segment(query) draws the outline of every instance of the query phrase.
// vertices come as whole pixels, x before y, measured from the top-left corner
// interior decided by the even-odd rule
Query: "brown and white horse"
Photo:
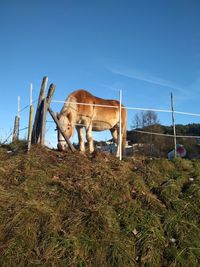
[[[84,132],[84,127],[86,131],[86,138],[89,144],[89,150],[91,154],[94,150],[94,146],[92,136],[92,131],[97,131],[110,130],[114,141],[117,145],[117,152],[116,156],[119,156],[119,146],[118,142],[119,138],[119,105],[120,107],[119,101],[115,100],[108,100],[96,97],[84,90],[77,90],[70,94],[66,100],[66,102],[57,117],[68,138],[72,136],[74,132],[74,128],[76,128],[78,133],[79,145],[79,149],[83,152],[85,151]],[[126,139],[126,110],[123,106],[122,111],[122,134],[121,132],[122,140],[122,151],[124,151]],[[67,148],[67,144],[62,135],[58,130],[58,150],[64,150]],[[103,105],[110,106],[105,108]]]

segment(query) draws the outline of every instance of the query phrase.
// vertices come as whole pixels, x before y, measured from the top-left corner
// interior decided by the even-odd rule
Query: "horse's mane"
[[[66,115],[70,112],[76,111],[77,109],[77,107],[76,102],[77,102],[75,97],[70,94],[65,101],[65,103],[61,110],[60,114],[62,115]]]

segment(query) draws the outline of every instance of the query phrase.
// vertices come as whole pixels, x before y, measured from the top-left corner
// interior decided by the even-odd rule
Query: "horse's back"
[[[88,104],[92,103],[98,105],[103,105],[111,107],[111,106],[115,107],[115,108],[119,106],[119,101],[110,99],[106,99],[98,97],[97,97],[93,95],[87,91],[83,89],[80,89],[73,92],[68,96],[71,97],[75,97],[77,102],[80,103]]]
[[[102,121],[103,122],[108,122],[111,126],[112,128],[119,120],[119,106],[120,104],[118,100],[102,99],[104,98],[97,97],[93,95],[87,91],[83,89],[80,89],[75,91],[70,94],[68,99],[71,98],[76,99],[79,114],[81,114],[84,116],[92,117],[92,120],[98,122]],[[126,113],[125,109],[122,109],[122,113],[123,121],[125,122]],[[83,103],[83,105],[80,104]]]
[[[77,90],[73,92],[68,96],[71,97],[72,97],[76,99],[76,102],[81,103],[87,103],[91,102],[92,99],[93,101],[94,96],[87,91],[83,89],[78,89],[80,90]]]

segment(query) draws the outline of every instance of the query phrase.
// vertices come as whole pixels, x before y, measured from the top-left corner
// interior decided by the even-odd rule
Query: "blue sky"
[[[79,88],[84,88],[96,95],[105,98],[118,98],[118,89],[123,89],[123,101],[126,106],[168,109],[170,108],[170,91],[174,93],[176,110],[199,113],[200,71],[200,0],[194,0],[107,0],[75,0],[71,1],[63,0],[25,0],[0,0],[0,31],[1,35],[0,50],[1,55],[0,66],[1,97],[0,104],[0,138],[4,139],[13,127],[14,117],[17,110],[17,96],[20,95],[22,108],[29,103],[29,84],[33,82],[33,98],[37,99],[42,78],[46,74],[49,78],[49,83],[53,82],[57,85],[54,99],[64,100],[69,93]],[[186,123],[200,122],[200,117],[183,116],[176,115],[176,123]],[[171,118],[170,114],[157,113],[162,124],[171,124]],[[21,116],[21,127],[26,126],[28,121],[27,112],[23,112]],[[129,127],[136,113],[131,110],[128,114],[128,123]],[[51,125],[49,129],[52,143],[56,137]],[[60,104],[52,104],[53,109],[58,112],[61,108]],[[106,139],[109,135],[105,133],[98,138]]]

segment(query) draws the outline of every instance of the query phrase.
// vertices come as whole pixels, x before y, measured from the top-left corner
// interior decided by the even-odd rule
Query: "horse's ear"
[[[71,121],[72,123],[72,113],[70,111],[67,115],[67,117],[70,123]]]

